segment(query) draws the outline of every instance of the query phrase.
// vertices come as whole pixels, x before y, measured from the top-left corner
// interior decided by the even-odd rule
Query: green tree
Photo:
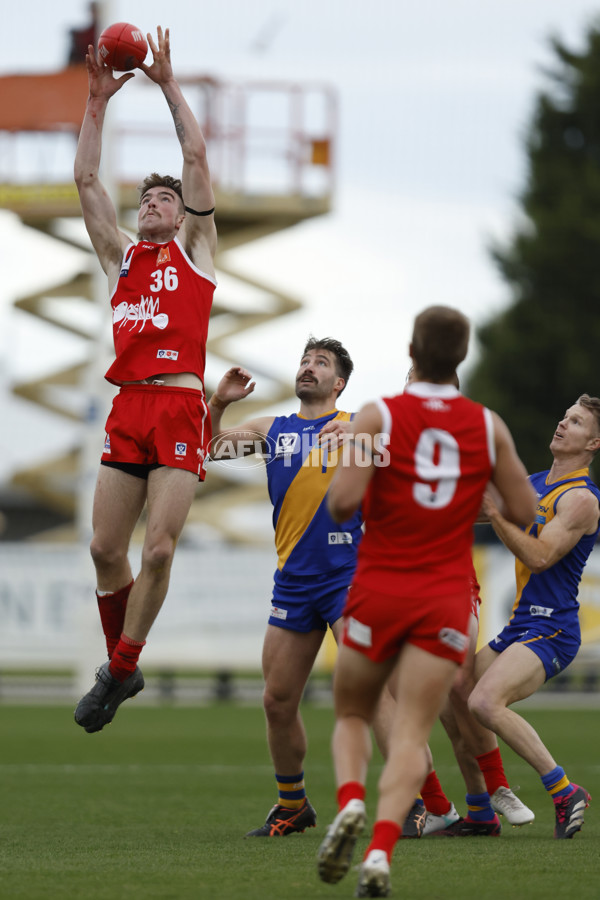
[[[561,414],[584,392],[600,396],[600,24],[591,26],[586,35],[587,46],[580,54],[568,49],[557,37],[549,41],[556,59],[546,75],[548,86],[536,98],[534,112],[526,141],[528,168],[526,186],[520,198],[523,215],[507,246],[492,245],[491,254],[514,296],[508,309],[476,330],[482,355],[465,379],[468,394],[499,412],[513,432],[520,453],[529,471],[537,471],[550,464],[548,445]]]

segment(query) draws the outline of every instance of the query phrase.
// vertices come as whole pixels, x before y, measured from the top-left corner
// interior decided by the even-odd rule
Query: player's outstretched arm
[[[201,128],[188,104],[174,75],[171,60],[170,35],[169,28],[164,30],[158,26],[156,43],[151,34],[146,35],[153,55],[152,65],[141,64],[140,67],[148,77],[160,86],[170,109],[183,155],[182,186],[185,206],[196,212],[188,212],[180,232],[180,238],[195,263],[209,275],[214,275],[213,259],[216,251],[217,239],[213,211],[206,215],[197,215],[213,210],[215,201],[207,159],[206,144]]]
[[[89,94],[77,148],[74,165],[74,178],[78,191],[85,225],[104,272],[109,272],[111,265],[120,266],[123,251],[129,240],[118,228],[115,208],[99,177],[102,143],[102,132],[108,101],[127,81],[134,77],[133,73],[128,73],[116,78],[110,68],[101,62],[90,44],[86,58],[89,87]]]

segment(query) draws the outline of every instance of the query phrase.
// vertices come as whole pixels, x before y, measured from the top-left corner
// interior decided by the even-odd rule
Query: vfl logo
[[[167,314],[159,312],[160,304],[160,298],[146,298],[141,295],[139,304],[128,304],[125,300],[113,309],[113,325],[119,324],[119,331],[127,322],[131,322],[130,330],[133,330],[138,324],[140,333],[144,329],[146,322],[149,321],[158,329],[163,330],[168,326],[169,318]]]
[[[175,457],[181,458],[185,456],[187,452],[187,443],[181,442],[176,442],[175,447]]]
[[[296,451],[300,441],[300,437],[299,433],[280,433],[278,436],[275,449],[275,453],[277,456],[284,455],[289,455]]]
[[[328,544],[352,544],[352,534],[349,532],[329,532],[328,535]]]

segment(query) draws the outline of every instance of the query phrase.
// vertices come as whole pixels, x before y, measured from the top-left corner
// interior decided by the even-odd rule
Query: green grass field
[[[99,734],[87,735],[73,723],[71,707],[0,706],[0,897],[33,900],[126,900],[189,900],[207,898],[248,900],[353,897],[357,877],[353,871],[337,886],[322,885],[316,874],[315,856],[326,826],[336,812],[329,746],[333,711],[308,705],[302,707],[310,739],[306,773],[308,794],[319,815],[318,828],[280,840],[243,839],[246,831],[262,823],[276,795],[266,747],[262,709],[224,704],[197,708],[143,707],[130,702],[121,709],[112,725]],[[585,828],[570,841],[553,840],[553,808],[536,774],[509,751],[503,750],[510,784],[521,786],[520,797],[536,812],[536,823],[518,830],[506,826],[500,839],[427,839],[399,842],[393,859],[392,880],[394,897],[434,900],[506,898],[597,898],[600,863],[600,828],[593,804],[587,811]],[[596,710],[526,711],[527,716],[572,778],[600,798],[600,719]],[[437,728],[431,740],[437,771],[447,794],[464,814],[464,789],[443,731]],[[372,819],[380,760],[375,753],[369,783],[368,808]],[[365,834],[357,847],[356,863],[368,841]]]

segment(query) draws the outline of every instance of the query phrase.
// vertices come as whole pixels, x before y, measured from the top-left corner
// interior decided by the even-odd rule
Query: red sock
[[[96,592],[98,607],[102,626],[106,641],[108,655],[110,659],[119,640],[123,627],[128,597],[134,582],[115,592],[101,595]]]
[[[436,772],[432,771],[426,779],[420,792],[426,808],[430,812],[434,815],[441,816],[445,814],[450,810],[451,804],[442,789],[439,781]]]
[[[122,633],[110,661],[109,670],[113,677],[119,681],[123,681],[134,673],[142,649],[146,642],[141,642],[135,641]]]
[[[483,775],[489,795],[492,796],[500,786],[508,788],[509,786],[504,770],[501,756],[499,748],[495,749],[487,753],[477,756],[476,760]]]
[[[355,799],[364,800],[366,793],[365,786],[356,781],[350,781],[343,784],[338,788],[337,793],[338,811],[344,808],[350,800]]]
[[[381,850],[385,852],[390,863],[394,847],[401,835],[402,831],[401,827],[395,822],[388,820],[380,820],[375,822],[372,839],[364,855],[365,860],[371,850]]]

